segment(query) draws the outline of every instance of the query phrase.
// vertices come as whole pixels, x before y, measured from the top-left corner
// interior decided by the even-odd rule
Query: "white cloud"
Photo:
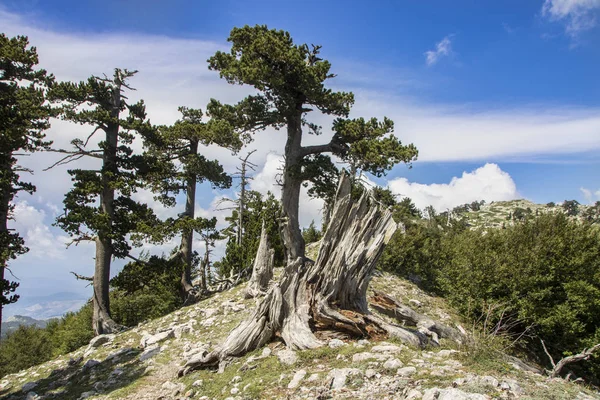
[[[594,192],[593,191],[587,188],[581,187],[580,190],[581,191],[584,198],[587,203],[590,204],[594,203],[596,201],[600,201],[600,189]]]
[[[38,259],[66,259],[65,248],[68,238],[63,235],[57,235],[50,231],[49,225],[54,221],[47,219],[45,211],[37,208],[31,205],[25,200],[20,200],[16,202],[14,210],[14,220],[11,221],[10,228],[15,229],[25,241],[25,245],[30,248],[28,257],[34,257]]]
[[[250,189],[254,190],[266,195],[268,191],[272,192],[278,199],[281,194],[281,185],[277,182],[281,182],[281,171],[283,164],[283,157],[273,153],[267,155],[263,168],[255,175],[250,184]],[[320,226],[322,217],[321,213],[324,205],[323,200],[310,197],[307,192],[307,188],[302,187],[300,195],[299,220],[300,226],[307,227],[311,221],[315,221],[316,226]]]
[[[438,62],[440,58],[447,56],[452,52],[452,48],[451,35],[447,35],[449,36],[444,37],[441,41],[437,43],[434,50],[425,51],[424,55],[426,56],[426,65],[431,66]]]
[[[410,182],[405,178],[400,178],[389,181],[388,187],[394,194],[411,198],[417,207],[421,209],[431,205],[438,211],[444,211],[460,205],[478,200],[493,201],[511,200],[519,197],[516,186],[509,174],[501,170],[497,164],[489,163],[471,172],[463,172],[462,177],[455,177],[448,183],[436,184],[423,184]]]
[[[580,32],[593,28],[597,25],[597,20],[600,9],[600,0],[545,0],[542,9],[542,15],[553,21],[563,21],[566,25],[566,33],[573,37],[577,36]]]

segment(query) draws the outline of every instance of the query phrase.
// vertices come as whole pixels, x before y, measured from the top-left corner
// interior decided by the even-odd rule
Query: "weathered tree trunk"
[[[248,283],[245,293],[245,298],[251,298],[266,294],[269,283],[273,276],[274,258],[274,250],[270,246],[264,220],[263,219],[262,225],[260,242],[254,262],[252,275]]]
[[[207,354],[200,354],[187,361],[180,374],[185,374],[193,369],[216,365],[266,344],[277,332],[291,349],[307,349],[319,347],[324,343],[312,331],[342,331],[355,336],[385,336],[390,335],[417,346],[423,345],[427,340],[424,334],[387,323],[369,312],[366,295],[372,273],[385,245],[397,228],[390,211],[373,202],[366,191],[358,201],[352,201],[350,177],[343,173],[338,188],[330,223],[324,236],[316,262],[306,262],[302,256],[287,264],[280,282],[270,288],[250,318],[243,322],[231,332],[224,344]]]
[[[300,191],[302,183],[302,179],[298,176],[302,157],[301,151],[302,125],[302,105],[299,103],[299,109],[296,114],[288,118],[287,129],[288,136],[285,148],[285,161],[282,194],[282,202],[283,220],[281,224],[281,231],[282,239],[285,249],[287,262],[288,264],[299,258],[304,258],[305,244],[300,230],[298,213]]]
[[[210,253],[209,244],[208,240],[205,240],[205,253],[203,258],[201,262],[199,274],[199,287],[201,292],[206,292],[208,289],[207,274],[207,270],[209,266],[210,260]]]
[[[113,320],[110,315],[109,292],[110,268],[112,254],[111,245],[111,240],[99,237],[95,240],[96,246],[96,250],[95,269],[93,281],[93,321],[92,321],[94,333],[97,335],[114,332],[119,330],[119,326]]]
[[[182,296],[184,301],[184,305],[190,305],[194,303],[198,300],[198,293],[194,288],[192,283],[191,274],[193,259],[193,229],[185,229],[182,233],[180,250],[183,263],[183,268],[181,280],[181,284]],[[189,218],[194,218],[195,214],[195,203],[197,179],[197,175],[189,175],[186,181],[186,195],[185,216]],[[197,154],[198,148],[198,141],[191,141],[189,148],[190,154]]]

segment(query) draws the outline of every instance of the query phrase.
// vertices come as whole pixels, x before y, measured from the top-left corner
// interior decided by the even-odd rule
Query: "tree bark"
[[[103,153],[103,166],[101,172],[101,179],[102,189],[100,193],[100,209],[107,217],[108,225],[105,232],[99,233],[95,241],[96,249],[95,268],[93,286],[93,317],[92,326],[96,335],[116,332],[119,328],[110,315],[109,287],[111,260],[113,252],[112,241],[109,235],[112,230],[115,214],[114,210],[115,188],[112,182],[118,174],[117,155],[119,128],[118,122],[107,124],[105,131],[105,147]],[[118,84],[113,90],[111,117],[116,121],[118,121],[120,111],[121,99],[120,87]]]
[[[302,184],[302,180],[299,176],[302,158],[302,148],[301,144],[302,132],[302,106],[300,103],[299,109],[293,116],[288,117],[287,128],[287,132],[288,136],[285,148],[285,160],[282,193],[282,202],[283,220],[281,224],[281,230],[282,240],[285,248],[287,263],[291,263],[298,258],[304,258],[305,243],[300,230],[298,214],[300,190]]]
[[[8,239],[8,222],[10,205],[12,186],[9,181],[1,188],[0,197],[0,237]],[[5,277],[5,270],[8,260],[4,258],[0,258],[0,282],[3,282]],[[2,168],[5,174],[10,174],[11,168],[10,162],[7,161],[13,156],[5,156],[6,158],[2,164]],[[2,317],[2,313],[4,305],[0,302],[0,333],[1,335]],[[1,255],[5,252],[0,252]],[[2,296],[5,293],[0,293]],[[8,180],[7,176],[4,178]]]
[[[184,301],[184,305],[190,305],[194,303],[198,300],[198,294],[192,284],[191,274],[193,259],[193,229],[185,229],[182,233],[180,250],[183,262],[183,268],[181,280],[181,284],[182,296]],[[197,179],[197,175],[189,175],[186,181],[186,196],[185,215],[189,218],[194,218],[195,214],[195,203]],[[196,154],[198,150],[198,141],[191,140],[189,150],[190,154]]]
[[[183,375],[194,369],[224,364],[232,357],[239,356],[265,344],[277,333],[291,349],[312,349],[324,344],[318,337],[324,331],[342,331],[350,335],[360,337],[383,337],[389,335],[416,346],[422,346],[428,339],[419,332],[388,323],[369,312],[366,295],[372,273],[385,245],[397,228],[390,211],[370,199],[370,195],[366,191],[358,201],[352,201],[350,177],[342,173],[336,196],[331,221],[324,236],[316,262],[312,263],[300,257],[288,263],[279,282],[270,288],[258,305],[252,316],[233,330],[223,345],[207,354],[200,354],[191,358],[179,372]]]
[[[254,262],[252,275],[248,283],[245,293],[245,298],[251,298],[266,294],[269,283],[273,277],[274,257],[274,250],[270,246],[264,220],[263,219],[262,225],[260,242]]]

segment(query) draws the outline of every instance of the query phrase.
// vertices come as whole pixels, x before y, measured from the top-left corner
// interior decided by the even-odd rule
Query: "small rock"
[[[402,377],[409,377],[413,375],[417,372],[416,368],[411,366],[406,367],[400,368],[399,368],[396,374]]]
[[[184,396],[188,398],[192,398],[194,396],[195,392],[193,389],[191,389],[187,391],[184,395]]]
[[[372,347],[371,351],[375,353],[398,353],[402,351],[403,349],[402,347],[394,345],[378,345]]]
[[[174,331],[170,328],[169,330],[162,332],[156,334],[148,337],[143,337],[140,344],[143,347],[148,347],[166,340],[175,337]]]
[[[232,378],[231,383],[238,383],[242,381],[242,377],[238,375],[237,375]]]
[[[330,389],[334,390],[338,389],[342,389],[345,385],[348,375],[355,375],[360,374],[360,370],[353,368],[343,368],[341,369],[334,369],[329,372],[328,376],[328,380],[330,380]]]
[[[34,392],[28,392],[26,397],[25,400],[37,400],[41,397]]]
[[[371,359],[375,359],[381,361],[386,360],[391,356],[387,356],[380,354],[375,354],[368,352],[363,352],[361,353],[357,353],[353,355],[352,360],[355,364],[356,363]]]
[[[272,353],[272,351],[269,347],[265,347],[262,351],[261,356],[263,358],[269,357]]]
[[[192,383],[193,388],[194,387],[199,387],[203,386],[203,380],[197,380]]]
[[[328,344],[329,347],[332,348],[337,348],[346,345],[346,343],[339,339],[331,339]]]
[[[319,378],[319,374],[317,373],[313,373],[307,378],[307,382],[313,382],[318,380]]]
[[[162,349],[159,345],[154,345],[156,346],[146,348],[139,356],[139,360],[142,362],[151,358],[155,356],[160,353]]]
[[[86,399],[93,396],[97,394],[97,392],[93,391],[89,391],[82,393],[78,399],[79,400],[81,400]]]
[[[484,385],[490,386],[495,388],[498,387],[499,383],[499,381],[495,378],[491,376],[483,376],[478,379],[478,382]]]
[[[409,304],[410,304],[416,307],[420,307],[422,306],[422,302],[416,299],[411,299],[409,300]]]
[[[439,357],[448,357],[453,354],[458,353],[458,351],[456,350],[449,350],[445,349],[447,350],[441,350],[435,354]]]
[[[293,389],[299,386],[300,382],[303,380],[307,373],[307,371],[303,369],[301,369],[295,373],[292,379],[288,385],[288,389]]]
[[[230,394],[235,395],[239,393],[240,392],[239,388],[235,387],[234,387],[230,390]]]
[[[383,365],[384,368],[387,369],[397,369],[403,366],[403,363],[399,360],[395,358],[390,358],[392,359],[388,359]]]
[[[102,345],[113,341],[116,335],[112,334],[104,334],[95,337],[89,342],[88,349],[92,348],[96,348]]]
[[[37,387],[37,383],[35,382],[29,382],[25,384],[24,384],[21,389],[24,392],[28,392],[32,390],[36,387]]]
[[[413,400],[420,399],[424,396],[423,395],[420,391],[415,389],[411,389],[406,395],[405,400]]]
[[[90,359],[83,365],[82,369],[85,370],[90,369],[100,364],[100,361],[94,359]]]
[[[296,363],[298,359],[296,352],[290,349],[285,349],[278,352],[277,356],[280,362],[287,365],[292,365]]]
[[[366,370],[365,371],[365,377],[370,378],[368,379],[375,377],[377,374],[376,370],[370,368]]]

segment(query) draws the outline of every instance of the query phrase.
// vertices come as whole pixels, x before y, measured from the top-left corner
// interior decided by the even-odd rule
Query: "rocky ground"
[[[492,202],[482,205],[479,211],[470,211],[463,213],[472,227],[477,228],[481,227],[486,228],[498,228],[504,226],[509,226],[514,224],[514,220],[510,220],[510,215],[518,208],[525,210],[530,209],[533,215],[538,215],[544,213],[555,213],[564,212],[561,204],[555,205],[537,204],[525,199],[519,199],[517,200]],[[578,215],[570,218],[577,220],[582,220],[582,215],[591,207],[588,205],[579,205],[579,211]]]
[[[88,346],[46,363],[3,378],[0,382],[0,399],[282,399],[422,399],[430,400],[473,399],[600,399],[600,394],[587,387],[560,379],[548,380],[541,372],[513,359],[483,351],[481,346],[444,343],[439,347],[416,349],[391,340],[381,341],[331,339],[326,346],[316,350],[295,352],[288,349],[280,342],[274,342],[235,361],[221,373],[214,371],[196,371],[182,378],[177,378],[177,373],[185,359],[216,346],[254,307],[254,300],[243,300],[241,286],[119,334],[96,337]],[[371,286],[375,290],[382,290],[428,315],[463,329],[458,318],[441,299],[429,296],[410,283],[388,274],[374,278]]]

